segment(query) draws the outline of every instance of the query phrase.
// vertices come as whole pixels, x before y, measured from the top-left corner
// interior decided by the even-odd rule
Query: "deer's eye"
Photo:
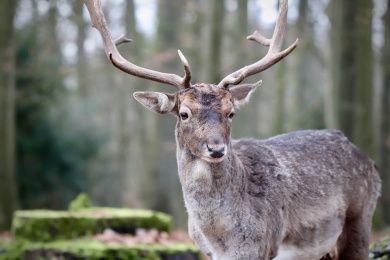
[[[189,117],[187,112],[181,112],[180,114],[180,118],[183,120],[189,119],[187,118]]]
[[[231,119],[234,117],[235,113],[233,111],[228,114],[228,118]]]

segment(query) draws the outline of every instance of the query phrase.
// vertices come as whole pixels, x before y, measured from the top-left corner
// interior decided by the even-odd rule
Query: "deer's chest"
[[[243,224],[245,221],[243,217],[244,213],[239,197],[223,180],[214,177],[220,173],[212,172],[209,165],[201,161],[197,161],[187,172],[182,172],[181,180],[182,182],[185,203],[189,217],[189,231],[191,236],[196,242],[199,245],[207,250],[215,252],[223,252],[233,245],[232,239],[236,237],[239,230],[243,230]]]
[[[197,220],[199,226],[210,225],[223,228],[225,225],[223,219],[226,218],[226,221],[231,223],[233,217],[226,213],[234,211],[235,202],[234,195],[231,194],[232,191],[227,187],[223,180],[223,177],[216,178],[217,175],[222,176],[223,173],[219,173],[213,172],[209,164],[201,160],[196,160],[186,171],[182,173],[182,181],[185,204],[190,217]]]

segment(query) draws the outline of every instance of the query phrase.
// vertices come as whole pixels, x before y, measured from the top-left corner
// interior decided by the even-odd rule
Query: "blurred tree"
[[[77,27],[77,37],[76,41],[77,49],[77,64],[76,68],[77,72],[77,76],[78,90],[80,97],[85,99],[88,95],[88,90],[89,88],[87,80],[87,63],[85,50],[84,43],[86,38],[87,26],[86,22],[84,21],[83,12],[84,5],[83,1],[77,0],[73,0],[73,19]]]
[[[321,62],[320,52],[315,45],[315,41],[314,24],[308,0],[300,0],[298,3],[298,8],[299,14],[295,24],[296,28],[296,35],[300,38],[299,47],[294,52],[293,58],[291,60],[295,59],[294,67],[292,70],[294,74],[294,83],[296,86],[294,89],[294,101],[291,118],[293,129],[318,128],[323,128],[324,124],[323,99],[322,90],[324,83],[318,85],[319,76],[318,71],[323,69]]]
[[[243,66],[247,65],[248,61],[247,59],[248,57],[248,45],[249,47],[248,40],[247,41],[246,37],[248,34],[248,0],[237,0],[238,7],[237,12],[238,10],[238,20],[234,29],[236,33],[236,39],[233,39],[234,42],[238,42],[239,43],[236,48],[237,49],[236,54],[236,58],[235,60],[237,64],[237,68],[243,67]]]
[[[373,114],[373,95],[374,91],[373,76],[373,60],[372,35],[373,1],[359,0],[355,3],[357,10],[354,18],[355,22],[355,28],[351,30],[355,33],[354,40],[356,43],[354,57],[356,64],[356,70],[354,74],[356,87],[355,97],[354,132],[353,138],[356,144],[360,147],[373,158],[377,157],[375,153],[376,149],[375,146]]]
[[[273,126],[272,133],[275,134],[281,134],[284,132],[285,128],[284,126],[286,118],[284,116],[286,112],[285,109],[285,98],[286,76],[286,65],[285,61],[281,61],[277,66],[276,64],[276,75],[275,80],[276,78],[275,91],[275,106],[273,110],[274,111]]]
[[[199,80],[202,80],[201,73],[203,73],[202,68],[202,55],[203,47],[204,30],[206,26],[204,19],[205,19],[205,4],[202,2],[205,0],[194,0],[190,1],[186,1],[185,15],[183,18],[183,22],[180,33],[181,37],[181,45],[180,47],[187,58],[190,64],[192,73],[192,83],[199,82]]]
[[[71,115],[67,113],[62,113],[60,107],[67,94],[63,84],[62,65],[62,58],[59,41],[57,35],[57,20],[58,16],[56,2],[50,2],[48,11],[42,15],[38,15],[37,0],[33,0],[32,21],[17,31],[17,54],[16,59],[17,69],[17,129],[18,181],[21,205],[25,208],[38,207],[65,208],[70,200],[77,194],[85,189],[86,183],[86,177],[84,173],[84,167],[90,157],[95,154],[99,142],[95,139],[96,133],[90,133],[88,129],[84,129],[74,122],[70,121]]]
[[[308,108],[307,106],[311,97],[308,99],[308,88],[310,87],[310,83],[309,78],[312,76],[306,72],[310,71],[310,62],[309,64],[310,57],[310,53],[309,49],[311,48],[313,34],[312,36],[310,29],[310,23],[308,17],[309,10],[308,9],[308,0],[300,0],[298,6],[299,15],[296,24],[297,30],[297,34],[300,39],[299,47],[296,51],[295,56],[297,59],[296,69],[297,85],[295,96],[296,96],[296,100],[294,105],[296,105],[295,113],[296,115],[295,119],[296,121],[294,126],[304,128],[305,116],[306,112]]]
[[[149,186],[153,189],[152,208],[167,212],[171,212],[178,217],[177,205],[179,200],[177,199],[179,190],[177,173],[175,165],[174,148],[174,137],[173,132],[174,124],[174,120],[170,115],[161,116],[157,116],[148,112],[148,114],[157,120],[153,130],[156,132],[156,139],[155,143],[150,143],[148,149],[152,150],[156,154],[151,154],[148,160],[152,159],[154,162],[154,166]],[[183,68],[178,57],[177,50],[181,44],[181,37],[180,32],[183,27],[184,14],[187,1],[179,0],[159,0],[157,38],[157,68],[161,71],[170,71],[176,74],[183,74]],[[161,153],[156,153],[159,149]]]
[[[1,124],[0,129],[0,231],[9,227],[13,212],[18,206],[17,189],[15,177],[15,83],[14,50],[14,28],[13,24],[17,3],[19,1],[11,0],[4,0],[0,2],[0,15],[1,19],[0,28],[0,120]]]
[[[144,168],[143,157],[144,150],[141,148],[144,141],[142,133],[142,126],[139,122],[145,111],[137,105],[134,99],[129,100],[128,96],[130,96],[138,86],[142,86],[143,81],[123,74],[121,76],[121,83],[117,92],[118,108],[117,116],[118,128],[118,146],[117,161],[119,168],[119,174],[123,180],[119,183],[122,194],[122,200],[123,204],[134,207],[140,207],[143,205],[142,196],[142,189],[139,184],[143,182]],[[136,8],[135,10],[134,0],[125,0],[124,17],[126,36],[135,40],[129,44],[125,44],[122,48],[131,49],[128,59],[137,64],[142,65],[142,54],[143,41],[142,36],[136,29],[137,26],[135,16]],[[124,50],[122,53],[126,53]]]
[[[209,38],[208,52],[207,62],[208,66],[207,73],[207,82],[217,84],[221,78],[221,60],[224,30],[224,26],[225,5],[224,0],[213,0],[211,5],[210,16],[211,28]]]
[[[374,138],[372,116],[373,79],[372,68],[373,64],[371,34],[372,14],[372,1],[361,0],[352,2],[347,0],[332,0],[329,9],[332,25],[331,31],[332,59],[332,75],[335,104],[336,123],[336,127],[340,128],[343,132],[368,154],[374,156]]]
[[[385,31],[384,34],[384,42],[382,50],[383,85],[382,104],[380,138],[380,171],[382,176],[384,191],[390,186],[390,0],[387,0],[387,10],[383,18]],[[383,218],[384,222],[388,225],[390,224],[390,192],[382,192],[382,210]]]
[[[251,54],[260,55],[265,48],[257,43],[248,41],[246,38],[249,34],[248,32],[250,27],[248,17],[248,0],[237,0],[237,9],[232,15],[234,19],[231,27],[232,31],[227,34],[230,38],[223,41],[230,43],[225,49],[228,49],[231,57],[234,58],[233,62],[229,62],[229,56],[223,54],[222,61],[225,74],[228,74],[253,62],[250,58],[249,51],[255,51]],[[233,128],[233,135],[238,137],[243,136],[253,136],[256,131],[256,124],[247,124],[248,120],[252,120],[258,113],[256,104],[252,104],[257,102],[256,95],[259,90],[257,90],[255,94],[251,99],[252,105],[245,106],[244,109],[240,109],[240,111],[235,111],[240,114],[234,119],[235,122]],[[225,17],[224,21],[226,25],[229,21],[229,17]],[[255,78],[251,78],[247,82],[254,82]],[[254,47],[254,49],[250,49],[250,47]],[[225,29],[229,32],[228,28]]]

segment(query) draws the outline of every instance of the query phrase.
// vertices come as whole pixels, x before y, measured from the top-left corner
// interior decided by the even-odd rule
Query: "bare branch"
[[[281,51],[287,21],[287,17],[288,5],[287,0],[280,0],[280,5],[279,12],[273,35],[271,39],[265,37],[256,31],[251,35],[246,38],[252,40],[261,44],[265,46],[269,46],[267,54],[263,58],[256,62],[252,64],[246,66],[226,76],[218,85],[219,87],[226,88],[230,85],[234,85],[238,84],[248,77],[256,74],[265,70],[269,68],[292,52],[296,47],[298,43],[298,39],[291,45],[287,48],[285,50]]]
[[[180,88],[185,87],[189,85],[190,79],[189,66],[185,66],[185,70],[186,76],[183,78],[178,75],[160,72],[141,67],[134,64],[127,60],[121,55],[116,47],[116,44],[120,44],[124,42],[128,42],[129,39],[120,36],[119,40],[114,42],[109,31],[104,14],[102,10],[101,1],[99,0],[84,0],[90,15],[93,26],[98,30],[103,40],[106,54],[114,66],[123,71],[127,73],[135,76],[170,85]]]

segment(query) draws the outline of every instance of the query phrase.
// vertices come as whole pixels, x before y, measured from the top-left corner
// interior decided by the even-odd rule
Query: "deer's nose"
[[[217,143],[219,144],[207,144],[207,148],[209,152],[211,157],[214,158],[220,158],[224,156],[225,152],[225,145],[221,143]]]

